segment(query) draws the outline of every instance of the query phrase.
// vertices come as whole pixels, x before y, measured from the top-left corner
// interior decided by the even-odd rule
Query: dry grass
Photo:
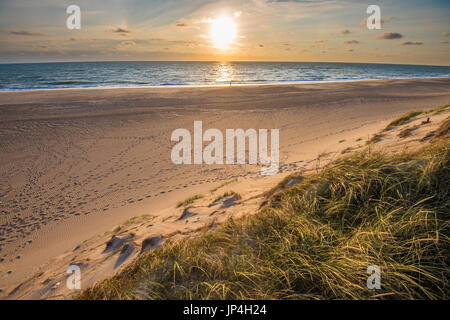
[[[450,109],[450,105],[444,105],[439,107],[438,107],[430,110],[425,113],[427,114],[439,114],[449,109]]]
[[[418,130],[416,129],[420,128],[420,125],[416,125],[416,126],[408,128],[403,129],[398,135],[401,138],[405,138],[412,135],[413,131]]]
[[[221,195],[217,196],[211,204],[212,205],[225,198],[232,197],[232,196],[236,196],[237,199],[241,199],[241,196],[237,193],[233,191],[228,191]]]
[[[203,198],[204,196],[199,194],[197,195],[195,195],[177,203],[176,208],[179,208],[183,206],[187,206],[187,205],[191,204],[197,200]]]
[[[113,229],[112,233],[117,233],[123,229],[125,227],[130,225],[135,224],[142,221],[151,220],[155,217],[153,216],[145,214],[144,215],[138,216],[133,217],[127,220],[121,225],[120,225]]]
[[[435,138],[439,138],[444,137],[448,135],[450,130],[450,117],[447,117],[447,118],[437,130],[434,136]]]
[[[223,183],[216,187],[210,190],[211,194],[212,193],[225,186],[238,181],[238,180],[239,179],[235,178],[233,179],[232,179]]]
[[[105,280],[82,292],[77,298],[84,299],[449,299],[449,228],[450,202],[449,139],[438,139],[421,151],[393,155],[363,151],[340,159],[320,172],[302,179],[299,184],[276,193],[276,199],[255,215],[237,220],[231,219],[216,230],[194,239],[172,242],[142,256],[116,276]],[[367,269],[371,265],[378,265],[382,270],[381,290],[370,290],[366,287]]]
[[[419,115],[423,114],[423,111],[412,111],[407,113],[393,121],[387,126],[385,130],[388,130],[394,127],[399,126],[405,124],[409,122],[415,118]]]
[[[380,133],[375,134],[366,144],[367,144],[367,145],[376,143],[380,142],[385,135],[386,134]]]

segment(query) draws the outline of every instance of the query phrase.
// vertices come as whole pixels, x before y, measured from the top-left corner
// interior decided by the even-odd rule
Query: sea
[[[341,63],[287,62],[65,62],[63,63],[38,63],[0,64],[0,91],[34,90],[51,89],[85,88],[143,87],[166,86],[208,86],[258,84],[298,83],[384,79],[435,78],[450,78],[450,66],[407,65],[387,64]]]

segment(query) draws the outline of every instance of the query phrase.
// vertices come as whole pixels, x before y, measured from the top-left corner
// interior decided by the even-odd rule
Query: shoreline
[[[345,83],[373,81],[385,81],[408,80],[421,80],[444,79],[450,79],[450,76],[444,76],[440,77],[408,77],[390,78],[374,79],[370,78],[364,79],[353,79],[331,80],[292,81],[288,81],[261,83],[232,83],[232,85],[228,84],[203,84],[205,85],[198,84],[188,85],[190,84],[182,85],[160,85],[138,86],[110,86],[88,87],[78,87],[56,88],[23,89],[0,89],[0,94],[7,93],[13,93],[18,92],[22,93],[27,92],[41,92],[83,90],[109,90],[132,89],[153,89],[176,88],[210,88],[233,87],[277,86],[290,85],[298,85],[321,84]]]

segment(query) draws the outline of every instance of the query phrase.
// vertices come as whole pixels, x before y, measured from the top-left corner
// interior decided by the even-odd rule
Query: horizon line
[[[143,62],[182,62],[191,63],[195,62],[224,63],[324,63],[347,64],[362,64],[385,65],[399,65],[422,66],[446,67],[450,67],[450,64],[446,65],[428,64],[400,63],[367,62],[352,62],[320,61],[294,61],[284,60],[280,61],[272,60],[82,60],[78,61],[39,61],[35,62],[31,61],[23,62],[1,62],[0,60],[0,65],[27,64],[41,64],[64,63],[104,63]]]

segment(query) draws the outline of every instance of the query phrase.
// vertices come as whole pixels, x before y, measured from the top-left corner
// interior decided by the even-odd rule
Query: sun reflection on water
[[[215,78],[217,83],[230,83],[233,81],[236,70],[232,64],[225,62],[221,62],[223,63],[218,63],[216,68],[215,69]]]

